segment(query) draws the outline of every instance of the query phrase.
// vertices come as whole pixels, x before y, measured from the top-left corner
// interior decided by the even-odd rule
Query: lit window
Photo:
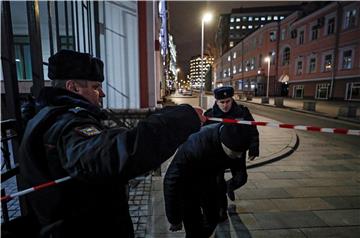
[[[238,25],[237,24],[236,29],[240,29],[240,25]]]
[[[248,25],[248,29],[253,29],[253,26],[252,25]]]
[[[233,74],[236,74],[236,66],[234,64],[233,69]]]
[[[352,67],[352,50],[347,50],[343,52],[343,59],[342,68],[345,69],[351,69]]]
[[[230,22],[234,22],[234,18],[230,18]]]
[[[234,42],[232,41],[230,41],[229,46],[229,47],[233,47],[234,46]]]
[[[253,17],[249,16],[248,19],[248,21],[253,21]]]
[[[232,26],[230,26],[230,30],[233,30],[235,28]]]
[[[235,60],[236,56],[236,52],[233,53],[233,57]]]
[[[240,22],[242,20],[240,18],[236,18],[236,22]]]
[[[274,20],[278,20],[279,19],[278,16],[274,16],[273,18]]]
[[[259,17],[255,17],[255,21],[259,21]]]
[[[280,16],[280,20],[284,19],[284,16]]]
[[[261,17],[261,21],[265,21],[267,19],[265,17]]]
[[[332,68],[332,56],[333,55],[329,54],[325,56],[324,61],[324,70],[326,71],[330,71]]]
[[[345,17],[345,29],[346,29],[350,28],[355,27],[357,11],[357,9],[352,9],[347,11],[346,10]]]
[[[272,16],[267,16],[267,20],[270,21],[268,20],[272,20]]]

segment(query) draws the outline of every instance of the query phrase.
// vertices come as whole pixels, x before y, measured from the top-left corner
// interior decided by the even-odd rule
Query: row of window
[[[353,64],[354,50],[353,48],[349,49],[341,49],[340,52],[340,59],[341,59],[339,63],[340,69],[346,70],[349,69],[353,68]],[[332,52],[330,53],[324,53],[322,56],[322,62],[320,71],[322,72],[331,71],[333,67],[334,56]],[[308,68],[307,73],[313,73],[317,72],[317,59],[316,55],[310,55],[308,59],[308,65],[307,63]],[[299,75],[303,74],[303,68],[304,62],[303,64],[304,58],[300,57],[296,60],[295,69],[295,75]]]
[[[280,16],[274,15],[276,16],[259,16],[253,17],[255,16],[249,16],[237,17],[238,18],[231,17],[230,20],[231,23],[235,22],[248,21],[264,21],[281,20],[285,18],[284,16]]]
[[[344,96],[345,100],[351,100],[360,101],[360,83],[355,82],[351,82],[346,84],[346,89],[345,94]],[[330,83],[322,83],[320,84],[316,84],[315,97],[315,99],[328,99],[329,97],[331,88],[330,87]],[[293,87],[293,98],[302,99],[304,95],[304,85],[297,85]]]

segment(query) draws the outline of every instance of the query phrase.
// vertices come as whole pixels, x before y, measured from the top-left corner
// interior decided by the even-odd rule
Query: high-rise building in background
[[[199,89],[200,89],[203,84],[204,84],[205,76],[207,72],[210,68],[214,62],[214,58],[213,57],[208,55],[204,55],[203,64],[203,68],[201,68],[201,57],[202,56],[199,55],[192,57],[190,61],[190,73],[189,77],[190,83],[192,88]],[[202,76],[201,74],[201,69],[203,72]]]
[[[220,55],[222,55],[234,46],[243,39],[243,38],[262,26],[267,23],[281,20],[299,8],[299,6],[296,5],[292,6],[263,7],[245,8],[240,8],[232,9],[231,13],[227,14],[221,14],[219,20],[218,25],[218,29],[216,33],[216,44],[220,51]]]

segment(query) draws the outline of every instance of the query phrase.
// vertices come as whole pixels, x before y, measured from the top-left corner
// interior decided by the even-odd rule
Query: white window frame
[[[355,47],[353,46],[349,46],[351,47],[341,48],[340,51],[340,55],[339,66],[338,64],[339,69],[344,70],[349,70],[354,68],[355,52]],[[351,67],[349,68],[344,68],[343,66],[344,56],[344,52],[349,51],[349,50],[352,51],[351,56]]]
[[[282,50],[281,58],[281,62],[284,67],[284,65],[288,65],[290,64],[291,50],[290,46],[286,45]],[[289,49],[289,52],[287,62],[284,61],[285,55],[285,49]]]
[[[354,3],[345,7],[343,11],[343,24],[342,29],[344,30],[351,29],[355,28],[358,24],[359,12],[359,8],[356,3]],[[356,10],[356,15],[354,17],[354,25],[350,26],[347,25],[347,18],[346,13],[349,12]]]
[[[307,72],[310,73],[316,73],[317,63],[317,56],[315,55],[310,55],[309,57],[307,67],[308,65],[307,69],[308,68]],[[314,59],[315,59],[315,66],[314,71],[311,71],[311,60]]]
[[[305,43],[305,27],[302,27],[298,29],[297,42],[298,45],[302,45]],[[300,44],[301,32],[303,32],[302,41],[302,43]]]
[[[303,74],[304,66],[304,61],[302,57],[301,57],[297,58],[297,59],[295,63],[295,75],[301,75]],[[300,71],[298,68],[298,64],[299,62],[303,63],[301,64],[302,66]]]
[[[331,51],[327,51],[322,53],[321,66],[321,72],[331,72],[333,70],[334,64],[334,53],[331,49]],[[326,66],[325,63],[326,63],[325,60],[327,55],[331,55],[332,60],[331,61],[331,67],[328,71],[325,66]]]
[[[328,99],[329,94],[330,90],[330,83],[323,83],[319,84],[316,84],[315,97],[315,99],[321,99],[325,100]],[[326,94],[325,97],[320,97],[320,93],[322,89],[325,89],[326,90]]]
[[[302,99],[304,94],[304,85],[295,85],[293,88],[293,98]],[[296,92],[297,90],[301,90],[301,95],[300,97],[296,97]]]
[[[346,84],[345,100],[358,101],[360,101],[360,97],[359,99],[353,99],[352,96],[353,89],[357,89],[360,90],[360,82],[350,82]]]
[[[335,12],[330,14],[329,14],[325,16],[325,28],[324,26],[323,34],[324,36],[333,35],[336,33],[337,29],[337,21],[336,14]],[[334,18],[334,32],[332,34],[328,34],[328,30],[330,18],[331,19]]]
[[[309,33],[309,39],[310,43],[312,41],[316,41],[319,37],[319,29],[317,27],[317,22],[313,22],[310,24]],[[315,27],[317,32],[316,34],[316,38],[314,40],[313,37],[313,28]]]

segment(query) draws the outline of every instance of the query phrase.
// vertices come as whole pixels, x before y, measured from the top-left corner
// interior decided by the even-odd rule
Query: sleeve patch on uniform
[[[80,127],[82,128],[78,127],[74,129],[80,134],[87,137],[94,136],[101,133],[101,131],[95,127],[93,126],[88,126],[84,127]]]

